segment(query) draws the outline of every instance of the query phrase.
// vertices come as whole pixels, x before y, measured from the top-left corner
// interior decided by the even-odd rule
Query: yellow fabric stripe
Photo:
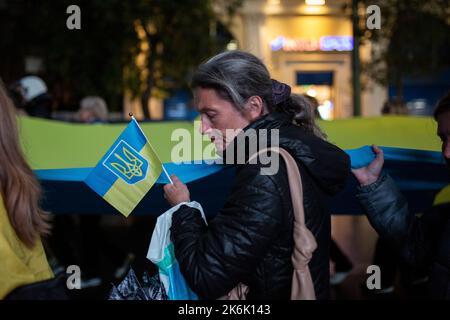
[[[447,203],[450,203],[450,185],[444,187],[436,196],[434,200],[434,204],[432,205],[439,205]]]
[[[139,152],[144,157],[149,161],[149,167],[146,179],[135,184],[131,185],[120,179],[117,180],[103,197],[103,198],[127,218],[134,209],[154,184],[162,172],[162,164],[153,150],[150,144],[147,142]]]

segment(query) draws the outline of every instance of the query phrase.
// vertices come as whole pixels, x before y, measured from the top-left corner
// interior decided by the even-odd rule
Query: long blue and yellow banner
[[[119,179],[121,168],[127,170],[127,164],[123,168],[123,163],[133,163],[135,156],[138,160],[144,142],[135,129],[137,137],[130,139],[140,141],[137,145],[130,144],[136,152],[125,153],[122,148],[117,155],[111,154],[112,146],[117,146],[117,138],[127,129],[127,124],[100,124],[92,125],[67,123],[25,117],[19,119],[22,146],[29,162],[44,186],[45,195],[44,204],[45,209],[57,213],[90,214],[112,214],[117,212],[102,199]],[[328,135],[328,140],[342,148],[350,155],[353,167],[359,167],[370,162],[374,156],[370,148],[360,146],[375,144],[383,147],[386,161],[385,168],[393,177],[397,184],[407,197],[411,209],[417,212],[431,205],[436,195],[448,182],[447,169],[440,153],[440,142],[436,134],[436,122],[430,117],[408,117],[396,116],[389,117],[359,118],[320,122],[321,127]],[[192,122],[146,122],[139,124],[146,136],[150,137],[152,146],[169,173],[174,173],[189,185],[192,198],[201,202],[207,212],[217,212],[226,197],[233,175],[232,170],[224,170],[222,166],[193,162],[202,158],[195,151],[189,156],[191,161],[180,165],[171,162],[171,152],[177,143],[172,134],[177,130],[185,131],[194,136],[197,129]],[[159,214],[169,207],[163,197],[161,185],[169,182],[164,174],[160,174],[156,179],[155,185],[135,208],[132,214]],[[332,201],[333,214],[358,214],[362,213],[355,197],[355,182],[350,178],[348,188]],[[93,167],[105,160],[110,155],[109,169],[102,164],[101,170],[106,170],[108,176],[98,188],[101,198],[91,191],[84,182],[93,171]],[[437,198],[440,203],[448,201],[449,192],[443,192]],[[197,147],[192,143],[193,151]]]

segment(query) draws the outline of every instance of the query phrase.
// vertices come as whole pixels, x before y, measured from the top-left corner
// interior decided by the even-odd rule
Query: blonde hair
[[[107,121],[108,119],[108,109],[105,100],[98,96],[88,96],[84,98],[83,98],[80,103],[80,111],[85,110],[91,111],[94,115],[97,121],[98,120],[103,121]]]
[[[32,248],[38,239],[44,234],[48,234],[50,230],[49,217],[39,206],[39,202],[41,198],[41,190],[40,185],[26,161],[24,156],[20,147],[18,131],[16,121],[16,114],[12,102],[7,95],[2,82],[0,81],[0,112],[1,116],[0,121],[0,190],[10,222],[18,237],[27,247]]]

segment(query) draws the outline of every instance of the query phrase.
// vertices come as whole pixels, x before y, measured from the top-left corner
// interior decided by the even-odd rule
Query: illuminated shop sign
[[[349,36],[323,36],[318,39],[304,39],[306,38],[292,39],[281,36],[279,36],[270,42],[270,44],[272,51],[280,51],[278,50],[287,51],[349,51],[353,50],[353,37]]]

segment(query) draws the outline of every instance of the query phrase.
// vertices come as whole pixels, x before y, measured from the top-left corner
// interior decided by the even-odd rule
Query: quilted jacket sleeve
[[[215,299],[226,294],[251,272],[255,270],[274,238],[280,230],[283,208],[280,194],[277,190],[274,176],[264,176],[259,174],[259,165],[247,165],[236,178],[236,182],[224,207],[206,227],[198,210],[183,205],[173,216],[171,233],[177,259],[181,270],[192,290],[204,298]]]
[[[415,215],[408,210],[408,206],[406,200],[396,186],[394,181],[387,174],[383,173],[381,177],[374,183],[368,186],[360,188],[357,197],[364,208],[371,224],[380,236],[389,241],[399,252],[403,260],[412,267],[421,268],[425,267],[431,261],[430,257],[437,246],[436,244],[439,240],[440,230],[444,224],[444,217],[436,211],[431,210],[419,216]]]

